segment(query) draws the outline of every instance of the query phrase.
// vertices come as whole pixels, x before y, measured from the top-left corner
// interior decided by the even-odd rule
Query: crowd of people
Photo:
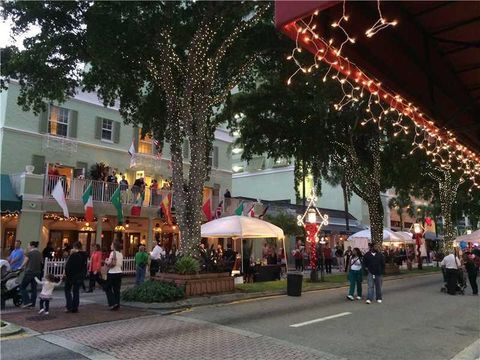
[[[42,289],[39,295],[39,314],[48,315],[50,302],[55,287],[64,282],[65,306],[65,313],[77,313],[80,301],[80,287],[87,292],[92,292],[96,283],[99,283],[106,294],[108,305],[111,310],[118,310],[120,306],[120,292],[122,275],[123,255],[120,250],[120,243],[116,241],[112,242],[110,255],[104,260],[99,245],[94,245],[91,250],[90,261],[88,265],[88,254],[82,248],[81,242],[75,242],[70,250],[66,261],[63,275],[59,278],[47,272],[42,279],[44,260],[54,256],[50,242],[41,253],[38,248],[39,243],[35,241],[30,242],[26,252],[22,249],[20,240],[16,240],[14,248],[7,260],[12,271],[23,269],[24,273],[19,288],[22,298],[23,308],[35,308],[37,300],[37,285],[41,285]],[[87,291],[84,284],[88,273],[90,287]],[[103,271],[105,276],[101,276]]]

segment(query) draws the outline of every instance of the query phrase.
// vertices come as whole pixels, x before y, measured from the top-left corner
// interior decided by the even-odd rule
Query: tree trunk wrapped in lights
[[[345,174],[347,179],[352,179],[350,185],[353,191],[367,203],[369,214],[371,233],[371,240],[373,244],[381,245],[383,241],[383,217],[384,213],[380,195],[381,191],[381,170],[380,147],[380,140],[379,133],[375,133],[370,142],[371,166],[369,166],[368,171],[361,171],[362,167],[351,138],[349,144],[338,143],[338,146],[344,150],[345,155],[343,158],[338,154],[335,155],[336,162],[344,165]]]
[[[452,209],[459,186],[463,183],[463,179],[455,180],[450,169],[448,168],[439,168],[436,173],[432,171],[428,173],[438,184],[441,209],[444,222],[443,234],[444,238],[442,244],[442,251],[445,255],[448,250],[453,249],[453,243],[455,236],[452,218]]]

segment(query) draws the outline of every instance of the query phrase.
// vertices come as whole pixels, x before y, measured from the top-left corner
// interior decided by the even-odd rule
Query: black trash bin
[[[287,275],[287,295],[290,296],[301,296],[302,287],[303,275],[301,272],[289,272]]]

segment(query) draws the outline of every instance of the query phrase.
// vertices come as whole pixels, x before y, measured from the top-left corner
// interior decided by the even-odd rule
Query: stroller
[[[467,286],[466,274],[462,269],[458,269],[457,272],[456,280],[455,284],[451,284],[449,285],[447,280],[448,280],[446,276],[446,269],[442,266],[442,271],[444,283],[443,287],[441,288],[441,292],[444,293],[449,293],[449,287],[450,285],[451,289],[450,293],[456,294],[465,295],[465,290]]]
[[[23,270],[22,269],[11,271],[9,264],[2,263],[0,264],[1,272],[0,286],[1,298],[1,304],[0,306],[2,310],[5,309],[6,300],[12,299],[15,306],[19,307],[22,303],[22,298],[20,294],[19,288],[20,286],[19,277]]]

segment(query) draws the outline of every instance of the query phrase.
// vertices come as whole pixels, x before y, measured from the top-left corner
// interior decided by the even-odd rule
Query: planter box
[[[211,273],[190,275],[186,275],[166,273],[160,273],[153,278],[155,280],[174,283],[185,288],[185,296],[192,296],[230,292],[234,291],[234,278],[227,273]]]
[[[398,265],[393,263],[386,263],[385,266],[385,275],[391,275],[400,274],[400,270]]]

